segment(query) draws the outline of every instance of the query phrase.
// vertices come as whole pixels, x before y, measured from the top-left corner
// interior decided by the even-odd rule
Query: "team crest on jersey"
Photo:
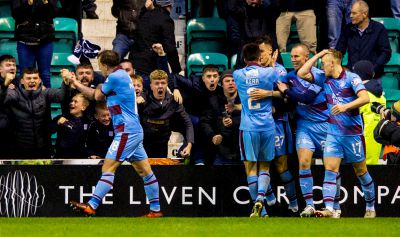
[[[362,83],[362,82],[361,78],[357,77],[355,77],[351,82],[353,86],[357,86],[358,84]]]

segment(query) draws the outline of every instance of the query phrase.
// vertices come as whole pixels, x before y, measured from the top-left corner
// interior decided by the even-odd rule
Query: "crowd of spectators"
[[[239,131],[241,104],[231,70],[220,73],[217,65],[204,65],[201,77],[194,74],[182,76],[175,42],[174,22],[169,15],[173,2],[164,0],[114,0],[111,12],[117,19],[117,34],[113,42],[113,50],[121,57],[120,66],[130,75],[136,91],[137,106],[144,131],[144,146],[150,158],[159,158],[167,156],[169,138],[172,131],[184,134],[184,142],[178,156],[190,156],[193,164],[240,164]],[[61,70],[63,81],[61,88],[51,88],[50,67],[54,29],[52,25],[56,1],[48,0],[32,1],[13,1],[13,16],[16,20],[15,36],[18,42],[17,48],[20,73],[18,77],[15,58],[6,54],[0,57],[0,147],[3,158],[99,158],[104,157],[114,135],[109,113],[103,103],[97,103],[86,98],[68,83],[68,77],[74,77],[87,87],[96,88],[106,78],[95,78],[93,67],[87,63],[78,65],[75,72]],[[288,35],[292,21],[296,22],[301,44],[312,53],[317,53],[316,18],[312,4],[303,0],[271,1],[249,0],[232,0],[228,1],[216,1],[221,14],[228,22],[229,55],[239,53],[237,67],[241,68],[240,49],[247,42],[257,42],[262,52],[260,64],[264,67],[272,67],[280,73],[280,83],[289,84],[284,67],[276,62],[279,58],[278,50],[285,53]],[[379,85],[384,66],[390,59],[391,51],[386,30],[382,24],[370,19],[368,5],[363,1],[328,1],[327,5],[329,46],[349,55],[349,70],[360,60],[368,60],[374,70],[367,74],[365,68],[358,72],[366,82],[371,84],[369,93],[379,98],[383,91],[376,91],[375,83]],[[295,121],[292,105],[285,99],[274,99],[276,131],[281,131],[277,144],[281,146],[282,152],[277,152],[276,166],[280,174],[287,172],[287,156],[291,154],[293,149],[290,120]],[[51,121],[51,103],[61,103],[62,113]],[[284,93],[276,85],[274,96],[281,97]],[[342,17],[342,11],[348,24],[340,29]],[[51,144],[51,132],[57,134],[55,145]],[[40,32],[32,30],[35,23],[40,23]],[[394,15],[396,11],[396,1],[392,1]],[[292,54],[292,63],[297,63]]]

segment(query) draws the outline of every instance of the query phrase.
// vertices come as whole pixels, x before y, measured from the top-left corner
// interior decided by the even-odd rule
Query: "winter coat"
[[[174,27],[174,22],[167,10],[157,5],[156,4],[153,10],[142,9],[139,19],[138,30],[138,37],[131,50],[130,57],[133,61],[135,70],[145,74],[150,74],[153,70],[157,69],[157,54],[152,49],[152,45],[156,43],[160,43],[162,44],[173,73],[178,73],[182,70],[179,62],[179,58],[176,46]]]
[[[41,85],[36,91],[28,91],[24,89],[22,84],[18,85],[16,89],[8,89],[5,101],[6,106],[9,106],[11,113],[10,115],[16,125],[13,132],[13,146],[17,148],[26,149],[41,149],[50,147],[50,133],[49,129],[50,123],[50,105],[54,102],[58,103],[63,100],[68,89],[63,83],[62,89],[57,89],[49,88],[43,89]]]

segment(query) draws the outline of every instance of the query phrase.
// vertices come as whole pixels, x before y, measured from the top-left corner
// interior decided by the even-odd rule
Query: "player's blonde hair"
[[[330,54],[327,54],[327,55],[332,57],[333,61],[338,64],[341,64],[343,55],[342,54],[340,51],[333,49],[329,49]]]

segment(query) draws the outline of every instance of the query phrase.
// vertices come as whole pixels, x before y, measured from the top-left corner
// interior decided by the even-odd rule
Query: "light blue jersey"
[[[274,134],[275,126],[272,114],[272,101],[271,97],[259,100],[252,100],[249,96],[250,92],[256,88],[273,91],[274,85],[278,79],[278,75],[272,67],[264,68],[258,65],[251,65],[244,68],[234,71],[233,75],[238,91],[239,96],[242,102],[241,122],[240,129],[244,131],[270,131]]]
[[[117,70],[110,74],[107,78],[104,84],[102,85],[101,90],[107,97],[107,105],[111,115],[114,128],[115,134],[122,133],[143,133],[142,127],[141,127],[137,110],[136,100],[136,96],[133,84],[128,73],[121,69],[117,69]]]
[[[101,88],[101,90],[107,97],[107,105],[111,115],[115,133],[115,137],[106,154],[106,158],[121,162],[126,161],[132,162],[147,159],[147,155],[143,147],[142,140],[143,142],[143,130],[140,124],[136,103],[136,96],[133,84],[127,72],[117,68],[117,70],[110,74]]]
[[[363,135],[363,123],[359,112],[359,108],[356,108],[334,116],[331,112],[329,113],[327,137],[325,142],[324,153],[324,158],[329,157],[335,157],[344,158],[347,163],[358,163],[365,159],[365,144]],[[338,78],[327,78],[323,72],[312,72],[313,77],[316,84],[323,86],[326,94],[326,99],[329,111],[337,104],[344,104],[349,103],[357,99],[357,93],[365,89],[361,79],[358,75],[350,72],[343,71]]]
[[[329,119],[328,134],[343,136],[362,135],[363,133],[363,122],[358,108],[346,111],[337,115],[334,115],[330,112],[333,106],[337,104],[347,104],[357,99],[357,93],[365,89],[361,79],[357,74],[346,71],[343,70],[338,79],[326,77],[323,71],[319,71],[311,72],[313,76],[315,83],[320,86],[323,87],[326,94],[326,101],[328,105],[329,115]]]

